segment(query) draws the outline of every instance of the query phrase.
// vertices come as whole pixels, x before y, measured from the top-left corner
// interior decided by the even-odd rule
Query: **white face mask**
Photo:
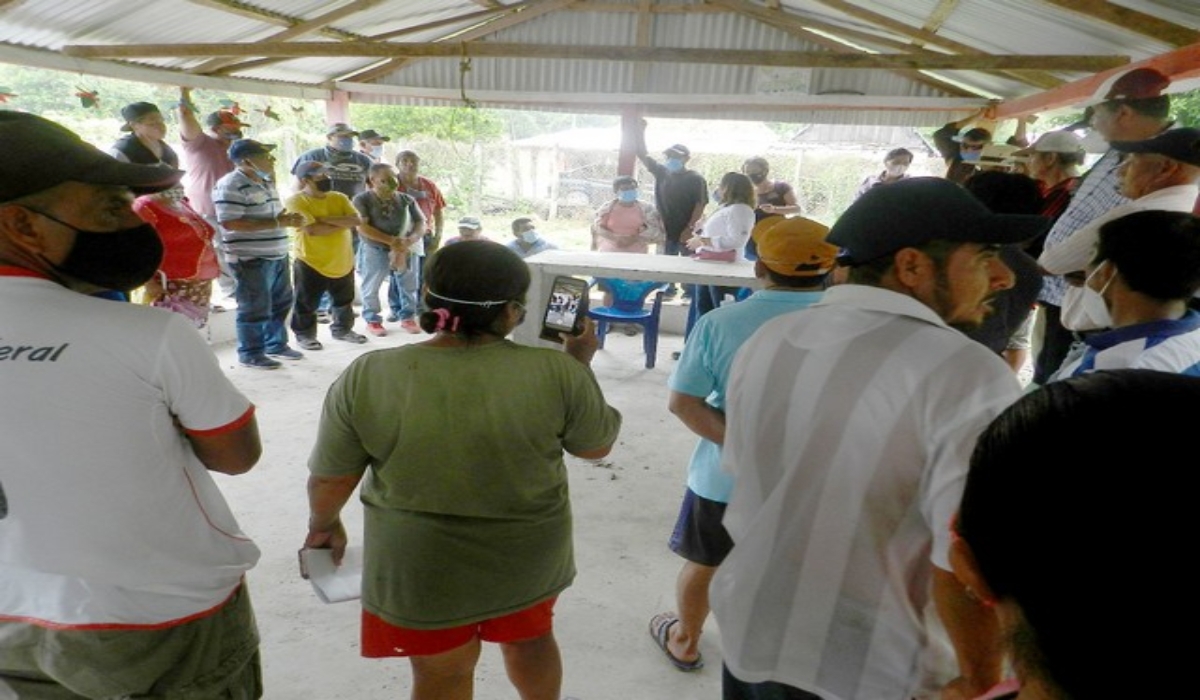
[[[1112,326],[1113,320],[1103,297],[1111,283],[1111,279],[1099,290],[1093,289],[1090,285],[1091,280],[1108,261],[1104,261],[1089,275],[1082,286],[1068,286],[1064,295],[1061,312],[1061,322],[1064,327],[1073,331],[1087,331],[1104,329]]]
[[[1090,284],[1091,279],[1108,263],[1104,260],[1086,279],[1082,288],[1081,302],[1086,313],[1098,327],[1107,328],[1112,326],[1112,318],[1103,296],[1112,282],[1112,276],[1100,290],[1093,289]]]

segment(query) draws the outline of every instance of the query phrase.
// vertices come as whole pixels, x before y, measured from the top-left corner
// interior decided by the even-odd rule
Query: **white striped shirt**
[[[721,634],[725,661],[735,676],[747,682],[776,681],[816,693],[829,700],[909,698],[951,680],[956,669],[929,663],[932,656],[949,653],[945,633],[926,624],[933,564],[948,571],[949,523],[958,506],[974,440],[994,416],[1018,398],[1021,389],[1013,373],[996,354],[948,326],[929,308],[906,295],[863,285],[840,285],[827,290],[823,302],[768,323],[743,346],[734,363],[729,386],[722,468],[734,475],[734,494],[723,521],[736,544],[712,583],[710,597]]]
[[[218,222],[241,219],[268,220],[278,217],[284,211],[274,184],[267,181],[257,182],[236,168],[216,182],[211,194]],[[256,258],[277,259],[287,257],[289,253],[289,242],[287,228],[283,227],[254,231],[236,231],[220,226],[222,250],[233,258]]]
[[[1087,336],[1049,381],[1054,381],[1100,370],[1123,369],[1150,369],[1200,377],[1200,312],[1190,311],[1179,319],[1167,319],[1123,327]]]

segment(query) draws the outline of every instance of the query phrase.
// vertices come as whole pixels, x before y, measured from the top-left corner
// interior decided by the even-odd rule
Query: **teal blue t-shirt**
[[[697,397],[705,397],[709,405],[723,411],[725,407],[726,384],[736,354],[744,342],[762,326],[777,316],[800,310],[820,301],[824,292],[768,290],[758,291],[740,302],[720,307],[701,316],[690,333],[677,365],[668,382],[668,387],[673,391]],[[703,498],[727,504],[732,493],[733,479],[720,469],[721,446],[701,437],[695,448],[688,468],[688,488]]]

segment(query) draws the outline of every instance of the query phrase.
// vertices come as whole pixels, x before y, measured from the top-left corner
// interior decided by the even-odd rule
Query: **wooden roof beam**
[[[524,91],[471,90],[471,99],[485,103],[522,103],[595,108],[602,108],[608,111],[620,111],[628,107],[646,107],[660,110],[677,107],[694,109],[724,105],[775,111],[817,110],[824,111],[842,111],[846,110],[923,112],[968,111],[978,108],[980,102],[976,98],[837,95],[725,95],[694,93],[590,93],[566,94],[559,92],[532,93]],[[383,85],[374,83],[337,82],[332,86],[335,90],[366,95],[387,95],[452,102],[460,101],[459,91],[454,89]]]
[[[996,119],[1017,118],[1050,110],[1084,104],[1092,99],[1097,89],[1110,77],[1141,67],[1154,68],[1171,77],[1173,81],[1200,77],[1200,42],[1145,60],[1129,64],[1120,68],[1108,70],[1042,93],[999,103],[996,108]]]
[[[863,8],[845,0],[816,0],[849,16],[890,30],[914,40],[953,51],[959,54],[984,54],[984,52],[971,46],[945,38],[935,32],[916,28],[881,14]],[[1033,70],[1018,74],[1006,73],[1005,77],[1043,88],[1049,88],[1063,84],[1062,80],[1043,70]],[[1049,65],[1040,68],[1054,70]]]
[[[810,30],[819,29],[836,37],[845,37],[847,33],[834,26],[807,20],[801,20],[790,14],[777,10],[766,9],[742,0],[708,0],[714,4],[727,8],[809,42],[817,44],[839,53],[865,53],[863,50],[854,46],[844,38],[833,38]],[[915,70],[895,70],[894,72],[906,78],[929,86],[952,95],[967,96],[972,94],[955,85],[937,79]],[[864,34],[862,38],[868,43],[904,50],[908,48],[905,44]],[[851,30],[848,34],[852,36],[860,34]]]
[[[368,40],[380,41],[429,30],[452,24],[456,24],[487,18],[506,11],[513,11],[528,4],[531,0],[527,0],[504,8],[482,10],[426,23],[367,37]],[[286,58],[270,58],[231,63],[229,59],[214,59],[214,63],[218,61],[223,61],[227,64],[219,70],[213,72],[223,75],[227,75],[287,60]],[[191,70],[195,72],[201,72],[202,66]]]
[[[452,41],[463,42],[482,37],[531,20],[570,5],[576,0],[531,0],[527,3],[519,3],[510,7],[504,14],[488,21],[484,24],[444,38],[440,41]],[[392,73],[416,59],[412,57],[393,58],[352,73],[343,79],[369,82]]]
[[[1196,42],[1200,35],[1195,29],[1179,25],[1172,22],[1103,0],[1044,0],[1050,4],[1158,40],[1176,47],[1182,47]]]
[[[302,24],[304,20],[284,14],[263,9],[238,0],[187,0],[191,3],[278,26],[291,27]],[[323,28],[318,30],[321,35],[338,40],[361,40],[365,37],[352,33],[330,28]]]
[[[207,56],[254,56],[303,58],[322,57],[443,58],[464,55],[471,58],[503,58],[638,61],[797,67],[849,68],[895,68],[921,70],[978,70],[1050,68],[1054,70],[1094,72],[1126,65],[1130,57],[1107,55],[993,55],[989,54],[955,55],[925,52],[900,54],[840,54],[828,51],[808,52],[691,48],[562,45],[448,40],[430,43],[357,42],[279,42],[244,44],[212,43],[175,44],[67,45],[62,50],[66,55],[89,58],[127,58]]]
[[[265,38],[264,41],[271,42],[283,41],[296,38],[319,31],[328,27],[332,23],[351,15],[367,10],[381,3],[384,0],[355,0],[353,2],[309,20],[297,23],[282,31]],[[213,59],[193,68],[189,72],[204,74],[212,73],[223,67],[236,63],[236,59],[225,58],[223,59]]]

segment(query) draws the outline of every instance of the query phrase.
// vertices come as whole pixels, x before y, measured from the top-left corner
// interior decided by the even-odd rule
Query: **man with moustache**
[[[89,145],[58,124],[27,113],[1,111],[0,140],[10,145],[0,169],[0,402],[0,494],[0,697],[26,698],[220,697],[253,699],[263,696],[257,630],[243,576],[258,561],[259,549],[241,531],[210,473],[245,474],[262,454],[253,404],[228,381],[206,342],[186,318],[171,311],[92,298],[96,290],[132,290],[153,276],[163,254],[158,235],[133,212],[131,188],[156,192],[177,183],[183,173],[175,169],[120,162]]]
[[[1002,663],[993,613],[970,598],[951,572],[948,559],[950,518],[958,505],[974,440],[992,418],[1020,396],[1020,384],[1001,358],[954,328],[976,326],[991,312],[990,297],[1013,284],[1013,274],[999,258],[1000,247],[1032,238],[1046,227],[1040,216],[994,214],[956,183],[940,178],[911,178],[864,193],[835,223],[826,240],[843,248],[847,282],[828,289],[820,303],[773,320],[742,346],[729,377],[721,467],[735,480],[723,523],[735,545],[713,578],[709,596],[722,635],[726,700],[919,697],[947,688],[951,697],[976,697],[1000,680]],[[945,631],[930,619],[935,607]]]

